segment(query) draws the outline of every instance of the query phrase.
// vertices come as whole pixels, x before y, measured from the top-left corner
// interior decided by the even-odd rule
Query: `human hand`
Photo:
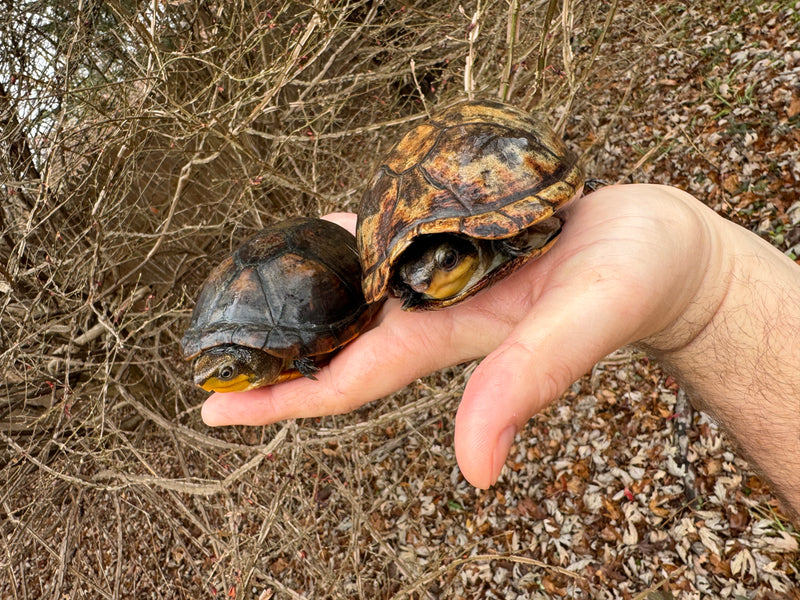
[[[210,425],[246,424],[259,425],[292,418],[344,413],[390,393],[435,370],[485,356],[467,383],[456,418],[455,444],[457,460],[467,481],[483,489],[496,481],[516,433],[532,415],[541,410],[600,359],[625,344],[644,339],[654,347],[679,347],[697,334],[720,301],[712,296],[725,286],[716,280],[719,260],[708,223],[714,214],[691,196],[674,188],[648,185],[609,186],[573,202],[568,211],[562,237],[548,253],[459,305],[435,312],[403,312],[397,299],[388,299],[372,327],[335,356],[317,375],[317,382],[304,378],[244,393],[212,394],[201,409],[204,421]],[[338,214],[328,217],[353,231],[355,215]]]

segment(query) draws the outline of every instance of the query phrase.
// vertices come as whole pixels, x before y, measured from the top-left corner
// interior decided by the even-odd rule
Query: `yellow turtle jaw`
[[[461,292],[467,285],[470,281],[480,265],[480,261],[476,255],[465,256],[451,271],[441,268],[433,269],[427,286],[412,287],[418,292],[429,298],[440,299],[447,299]]]
[[[215,376],[208,377],[204,380],[196,377],[195,381],[200,387],[209,392],[220,392],[222,393],[247,391],[256,387],[251,378],[244,374],[240,374],[229,381],[223,380]]]
[[[241,392],[287,381],[302,377],[301,373],[295,369],[283,370],[276,378],[268,380],[241,374],[229,381],[225,381],[213,376],[201,382],[196,381],[197,385],[209,392],[227,393],[230,392]]]

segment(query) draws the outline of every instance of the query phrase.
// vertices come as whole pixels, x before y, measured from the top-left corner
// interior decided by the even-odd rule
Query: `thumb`
[[[487,488],[497,480],[516,434],[532,416],[544,408],[598,361],[631,340],[627,327],[615,327],[612,319],[605,319],[595,311],[587,310],[585,303],[565,305],[558,294],[549,299],[541,298],[530,313],[518,324],[505,341],[476,368],[465,389],[455,420],[455,446],[457,461],[465,478],[476,487]]]

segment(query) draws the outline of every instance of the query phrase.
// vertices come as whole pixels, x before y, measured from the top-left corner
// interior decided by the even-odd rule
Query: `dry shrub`
[[[79,4],[55,1],[10,3],[3,25],[7,39],[1,91],[4,201],[2,214],[2,363],[8,400],[6,417],[14,432],[62,432],[106,422],[110,403],[120,412],[118,388],[136,390],[135,398],[150,408],[174,415],[195,406],[199,398],[187,383],[176,345],[196,288],[213,262],[265,223],[289,215],[354,210],[379,157],[409,124],[430,110],[466,96],[505,97],[523,108],[554,107],[553,124],[564,128],[567,111],[589,70],[609,7],[573,7],[563,16],[560,4],[467,6],[433,1],[420,6],[370,2],[261,4],[248,2],[198,5],[182,2],[136,7],[115,2]]]
[[[416,7],[399,3],[359,2],[267,5],[245,2],[200,5],[181,2],[137,8],[119,3],[77,5],[54,1],[11,4],[3,27],[10,36],[2,95],[5,193],[3,216],[3,366],[15,409],[36,393],[59,403],[66,391],[75,410],[89,409],[77,388],[101,385],[94,401],[107,402],[109,386],[134,381],[159,391],[155,405],[181,411],[197,401],[185,399],[184,368],[173,363],[176,336],[193,292],[212,262],[266,222],[291,214],[318,214],[333,210],[354,210],[377,160],[407,125],[433,108],[464,97],[465,70],[474,81],[472,94],[491,97],[502,93],[522,107],[556,106],[562,118],[587,70],[605,16],[583,6],[561,16],[559,4],[462,7],[442,1]]]

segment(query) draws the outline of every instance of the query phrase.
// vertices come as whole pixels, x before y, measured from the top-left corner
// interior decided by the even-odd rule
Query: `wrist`
[[[685,215],[679,227],[673,232],[673,236],[684,241],[676,246],[685,248],[682,253],[672,258],[681,268],[670,271],[672,279],[659,309],[663,312],[661,318],[652,320],[662,326],[635,342],[660,358],[668,360],[693,345],[724,311],[724,306],[730,293],[736,261],[734,249],[739,245],[733,242],[742,234],[749,237],[749,232],[725,220],[690,195],[680,193],[680,210]]]

